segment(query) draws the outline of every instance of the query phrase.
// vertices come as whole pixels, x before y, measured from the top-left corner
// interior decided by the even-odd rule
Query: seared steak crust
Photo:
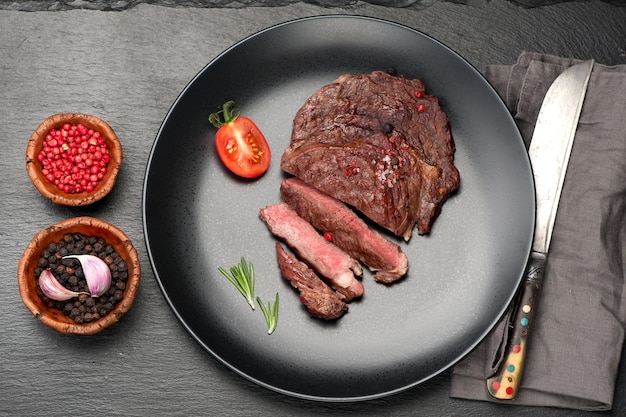
[[[293,287],[299,290],[300,294],[300,300],[313,317],[329,320],[336,319],[342,316],[349,308],[334,291],[316,275],[314,271],[294,256],[286,252],[280,243],[276,242],[277,257],[282,276],[290,282]]]
[[[459,174],[453,163],[455,148],[449,127],[447,115],[440,108],[437,97],[426,95],[422,81],[392,76],[384,72],[374,72],[367,75],[345,75],[314,93],[305,103],[295,117],[290,146],[282,155],[281,168],[327,194],[352,206],[383,227],[408,240],[416,223],[419,235],[428,233],[445,199],[459,187]]]
[[[296,178],[292,177],[284,180],[280,188],[282,199],[303,218],[317,229],[323,233],[330,232],[333,243],[353,258],[360,260],[377,273],[374,277],[377,281],[388,283],[394,282],[408,271],[408,259],[399,246],[369,227],[355,212],[340,201],[321,192]]]

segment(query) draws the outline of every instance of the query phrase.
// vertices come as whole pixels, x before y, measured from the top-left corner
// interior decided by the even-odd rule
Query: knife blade
[[[487,389],[490,395],[496,399],[509,400],[516,398],[520,387],[526,360],[530,331],[534,324],[537,304],[543,283],[544,271],[562,189],[577,127],[594,61],[588,60],[570,67],[560,74],[550,87],[543,101],[534,130],[528,153],[530,158],[535,185],[536,201],[536,213],[535,228],[531,252],[510,323],[510,334],[504,353],[502,362],[496,373],[487,379]]]

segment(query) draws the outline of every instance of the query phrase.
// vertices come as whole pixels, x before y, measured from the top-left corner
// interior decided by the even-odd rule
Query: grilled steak
[[[409,239],[416,223],[419,234],[428,233],[444,202],[459,186],[459,174],[453,163],[455,148],[446,114],[440,108],[437,97],[426,95],[422,81],[392,76],[383,72],[374,72],[367,75],[343,75],[334,82],[318,90],[306,101],[295,117],[290,146],[283,154],[281,162],[282,169],[325,193],[354,207],[375,222],[399,236]]]
[[[338,200],[319,191],[296,178],[291,177],[283,181],[280,188],[282,199],[303,218],[317,229],[323,233],[329,232],[332,236],[332,242],[353,258],[360,260],[376,272],[375,279],[380,282],[391,283],[405,274],[408,269],[408,259],[399,246],[390,241],[368,226],[354,211]]]
[[[352,258],[336,246],[327,241],[305,220],[301,217],[285,203],[282,202],[260,209],[260,218],[265,222],[271,233],[284,240],[287,245],[305,262],[320,275],[328,280],[346,303],[362,295],[364,290],[362,283],[354,277],[362,275],[362,268],[358,261]]]
[[[276,242],[277,257],[282,276],[291,283],[293,287],[298,289],[300,293],[300,300],[312,316],[329,320],[341,317],[348,309],[347,304],[324,282],[304,263],[300,261],[294,256],[286,252],[280,243]]]

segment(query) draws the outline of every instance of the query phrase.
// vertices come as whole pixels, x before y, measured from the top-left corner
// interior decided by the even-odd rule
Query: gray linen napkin
[[[517,398],[513,400],[493,400],[486,390],[486,379],[498,367],[507,334],[508,313],[484,341],[453,369],[450,393],[451,397],[524,405],[549,406],[585,410],[611,410],[615,385],[625,334],[626,310],[626,66],[606,66],[595,63],[582,111],[563,189],[546,268],[544,284],[531,337],[523,379]],[[550,85],[563,70],[580,61],[552,56],[526,52],[521,54],[516,64],[511,66],[490,66],[486,71],[486,76],[510,109],[528,147],[541,103]]]

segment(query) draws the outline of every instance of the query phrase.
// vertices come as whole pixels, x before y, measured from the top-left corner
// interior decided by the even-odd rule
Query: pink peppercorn
[[[106,173],[110,159],[108,146],[100,133],[88,128],[81,123],[75,124],[66,123],[59,129],[51,129],[44,140],[43,146],[37,157],[42,166],[42,172],[47,180],[55,185],[62,191],[68,194],[93,191]]]

